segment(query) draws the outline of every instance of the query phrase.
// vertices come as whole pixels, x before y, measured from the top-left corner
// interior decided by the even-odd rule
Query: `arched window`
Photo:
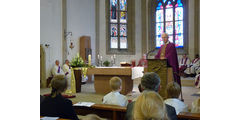
[[[127,32],[127,0],[110,0],[110,16],[109,20],[110,32],[109,36],[110,38],[110,49],[128,49]]]
[[[183,9],[184,5],[182,1],[183,0],[157,0],[156,15],[156,22],[155,20],[156,31],[155,38],[156,48],[160,48],[163,43],[161,36],[162,33],[165,32],[169,35],[169,41],[175,43],[176,48],[183,48],[184,46],[184,20],[183,13],[184,13]]]

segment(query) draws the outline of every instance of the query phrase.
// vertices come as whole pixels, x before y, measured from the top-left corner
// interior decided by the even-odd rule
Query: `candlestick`
[[[91,55],[89,53],[88,58],[88,65],[91,66]]]

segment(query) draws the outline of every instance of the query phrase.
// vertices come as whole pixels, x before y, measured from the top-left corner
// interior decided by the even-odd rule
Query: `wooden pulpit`
[[[160,78],[161,84],[160,82],[161,88],[160,86],[159,94],[164,98],[162,99],[166,99],[167,98],[166,89],[168,83],[173,81],[174,77],[173,79],[173,73],[172,69],[168,64],[166,59],[162,60],[158,59],[148,59],[147,58],[148,62],[147,72],[154,72],[158,74]]]

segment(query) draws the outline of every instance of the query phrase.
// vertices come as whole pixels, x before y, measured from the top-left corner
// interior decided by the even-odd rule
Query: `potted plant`
[[[103,64],[104,66],[108,67],[110,63],[110,62],[106,60]]]

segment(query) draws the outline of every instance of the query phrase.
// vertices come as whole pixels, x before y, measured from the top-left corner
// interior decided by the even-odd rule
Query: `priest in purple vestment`
[[[162,39],[164,42],[164,43],[160,48],[156,56],[155,55],[155,59],[167,59],[168,62],[171,67],[172,67],[174,75],[174,81],[178,83],[181,87],[181,83],[179,73],[179,67],[177,54],[175,46],[175,44],[170,42],[169,40],[168,42],[168,34],[164,33],[162,35]]]

